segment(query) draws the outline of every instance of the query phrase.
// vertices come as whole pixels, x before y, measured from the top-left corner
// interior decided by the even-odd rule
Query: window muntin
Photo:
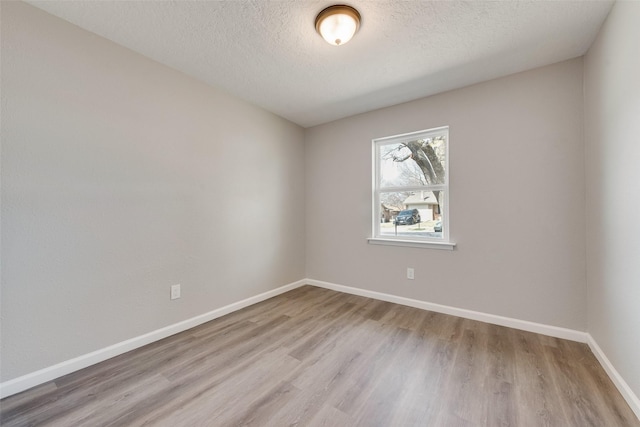
[[[373,182],[373,238],[423,242],[449,242],[448,201],[448,126],[413,133],[382,138],[373,140],[374,173]],[[406,210],[417,210],[418,215],[410,218],[400,213]]]

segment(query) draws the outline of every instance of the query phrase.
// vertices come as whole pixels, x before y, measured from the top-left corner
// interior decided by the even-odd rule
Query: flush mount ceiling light
[[[361,16],[358,11],[350,6],[342,5],[333,5],[321,11],[317,16],[315,22],[315,26],[318,33],[329,43],[333,45],[341,45],[347,43],[359,29]]]

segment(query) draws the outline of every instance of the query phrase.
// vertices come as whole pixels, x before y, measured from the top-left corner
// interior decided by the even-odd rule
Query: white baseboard
[[[640,400],[635,394],[613,366],[597,343],[589,333],[527,321],[500,316],[443,305],[372,291],[335,284],[307,278],[306,283],[316,286],[346,293],[367,297],[427,310],[513,328],[588,344],[594,354],[623,397],[640,420]]]
[[[335,284],[311,279],[307,279],[306,283],[316,286],[356,295],[367,297],[408,306],[469,319],[522,330],[583,343],[587,343],[587,333],[565,328],[553,326],[496,315],[438,304],[372,291]]]
[[[304,279],[228,305],[186,320],[75,358],[5,382],[0,383],[0,398],[4,398],[92,365],[199,325],[307,284],[337,291],[366,297],[460,317],[513,328],[579,342],[587,343],[592,351],[635,414],[640,418],[640,400],[620,375],[590,334],[574,330],[453,307],[357,288],[311,279]]]
[[[209,321],[299,287],[307,283],[304,279],[243,300],[239,301],[217,309],[145,334],[57,364],[25,375],[11,380],[0,383],[0,398],[4,398],[44,383],[135,349],[175,334],[189,329]]]
[[[638,418],[640,420],[640,400],[636,394],[634,393],[626,382],[614,367],[605,354],[591,335],[587,334],[588,339],[587,343],[594,354],[612,381],[615,385]]]

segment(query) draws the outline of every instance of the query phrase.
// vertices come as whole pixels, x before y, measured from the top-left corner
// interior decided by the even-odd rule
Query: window
[[[449,171],[448,162],[448,126],[423,131],[377,139],[373,140],[374,175],[373,180],[373,229],[370,243],[442,248],[453,249],[454,244],[449,241],[448,200],[449,195],[448,180]]]

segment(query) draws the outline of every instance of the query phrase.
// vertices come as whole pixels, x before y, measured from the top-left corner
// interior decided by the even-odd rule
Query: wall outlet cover
[[[170,296],[171,300],[177,299],[181,297],[181,284],[171,285]]]
[[[407,268],[407,279],[413,280],[415,276],[414,275],[414,268]]]

